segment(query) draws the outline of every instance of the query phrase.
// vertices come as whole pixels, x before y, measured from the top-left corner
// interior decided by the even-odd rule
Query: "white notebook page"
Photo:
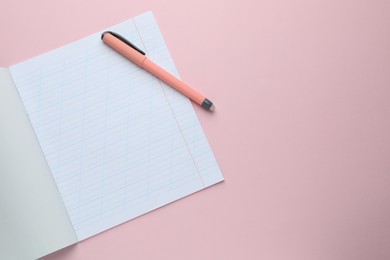
[[[79,240],[84,239],[180,198],[223,180],[223,177],[192,107],[188,99],[114,51],[102,42],[100,38],[102,31],[70,44],[22,63],[12,66],[10,70],[61,195]],[[117,32],[131,41],[145,52],[149,58],[169,71],[178,76],[177,72],[151,11],[108,29]]]

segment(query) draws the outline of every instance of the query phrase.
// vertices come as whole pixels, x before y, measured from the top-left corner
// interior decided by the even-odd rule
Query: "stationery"
[[[171,86],[207,110],[214,111],[215,107],[211,101],[203,96],[203,95],[185,83],[162,68],[146,57],[144,52],[120,35],[113,32],[107,31],[102,34],[101,38],[104,42],[130,60],[139,66],[160,79],[164,82]]]
[[[101,34],[108,30],[118,32],[138,46],[159,66],[178,78],[178,73],[152,13],[148,12],[132,19],[26,61],[0,70],[0,259],[35,259],[90,237],[195,192],[222,181],[223,177],[189,99],[177,91],[117,53],[101,41]]]

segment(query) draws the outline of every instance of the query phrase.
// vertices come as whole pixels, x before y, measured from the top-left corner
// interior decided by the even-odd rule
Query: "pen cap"
[[[140,66],[141,66],[144,61],[146,58],[146,56],[142,54],[119,39],[111,34],[112,33],[104,33],[102,36],[102,41],[118,52],[136,64]]]

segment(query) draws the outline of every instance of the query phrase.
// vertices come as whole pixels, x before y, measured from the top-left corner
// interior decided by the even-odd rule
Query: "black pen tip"
[[[215,107],[211,101],[206,98],[205,98],[202,104],[200,105],[207,110],[212,111],[216,110],[215,109]]]

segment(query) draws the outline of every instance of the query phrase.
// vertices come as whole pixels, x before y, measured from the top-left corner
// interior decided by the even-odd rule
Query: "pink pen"
[[[212,102],[203,95],[194,89],[184,82],[180,80],[150,60],[146,57],[144,52],[128,41],[120,35],[111,31],[107,31],[102,34],[101,38],[103,41],[105,43],[118,52],[139,66],[158,78],[195,102],[200,105],[207,110],[214,111],[215,107]]]

